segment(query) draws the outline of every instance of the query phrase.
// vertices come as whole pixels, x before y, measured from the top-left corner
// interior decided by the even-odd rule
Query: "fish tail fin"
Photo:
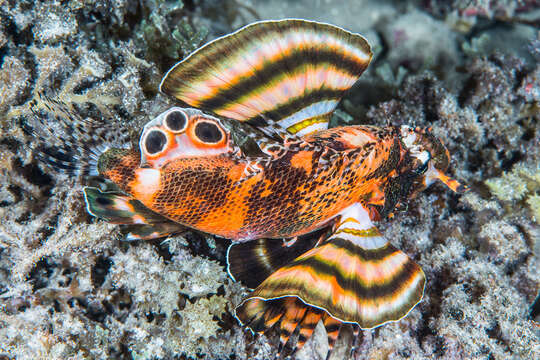
[[[94,118],[83,119],[73,104],[69,104],[58,99],[53,99],[40,92],[37,99],[31,103],[31,110],[34,116],[30,121],[24,124],[23,129],[38,140],[34,143],[34,156],[60,173],[65,173],[76,176],[80,179],[98,175],[97,166],[99,156],[111,147],[125,147],[130,142],[128,133],[102,119]]]

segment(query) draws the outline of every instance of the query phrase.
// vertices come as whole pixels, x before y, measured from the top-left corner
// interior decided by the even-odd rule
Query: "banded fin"
[[[88,213],[98,218],[114,224],[129,225],[128,230],[130,231],[127,237],[128,240],[145,240],[159,238],[179,233],[184,232],[185,228],[180,224],[173,222],[158,214],[150,210],[137,200],[124,194],[116,192],[103,192],[96,188],[90,187],[85,187],[83,191]]]
[[[53,99],[40,92],[37,101],[33,101],[30,105],[34,118],[24,125],[24,130],[38,139],[34,146],[35,156],[40,160],[59,172],[70,174],[82,179],[92,176],[98,176],[97,163],[100,155],[110,148],[115,147],[123,148],[129,146],[130,141],[128,132],[101,119],[83,119],[73,105],[64,102],[58,99]]]
[[[325,328],[327,332],[328,344],[328,352],[325,360],[329,360],[337,340],[341,331],[342,323],[329,315],[326,312],[323,317],[323,323]]]
[[[407,315],[423,296],[425,277],[421,268],[406,255],[388,243],[371,222],[368,211],[360,204],[354,204],[340,213],[340,222],[336,229],[326,242],[306,252],[287,265],[283,266],[263,281],[237,309],[237,317],[243,322],[244,316],[248,315],[254,318],[253,309],[257,308],[265,314],[279,300],[286,302],[292,298],[299,299],[308,310],[319,309],[336,321],[355,324],[364,329],[370,329],[391,321],[396,321]],[[250,306],[253,301],[258,306]]]
[[[292,349],[288,356],[294,355],[297,351],[301,349],[305,343],[312,335],[319,321],[324,320],[325,316],[325,312],[319,309],[308,307],[299,299],[295,297],[288,297],[267,301],[257,299],[244,303],[236,309],[236,315],[242,324],[259,333],[263,333],[275,326],[279,328],[280,344],[276,358],[281,357],[286,346],[289,345]]]
[[[314,247],[320,240],[320,235],[324,235],[325,231],[303,236],[293,242],[280,239],[259,239],[251,241],[234,243],[230,245],[227,253],[228,273],[235,281],[239,281],[246,286],[253,289],[279,268],[289,263],[301,254]]]
[[[125,240],[129,241],[158,239],[180,234],[186,231],[184,227],[176,223],[172,222],[162,222],[164,223],[159,223],[148,225],[143,224],[125,225],[126,229],[128,232],[126,236]]]
[[[354,359],[356,355],[357,351],[358,341],[359,343],[359,338],[363,336],[360,332],[360,327],[356,325],[352,325],[353,327],[353,338],[351,346],[350,354],[350,358]]]
[[[310,309],[306,313],[302,321],[299,325],[299,329],[298,338],[293,350],[293,355],[297,351],[302,348],[307,341],[312,336],[315,329],[317,325],[322,318],[324,313],[322,310],[314,309]]]
[[[166,74],[161,83],[160,90],[192,106],[229,118],[241,121],[248,121],[255,125],[264,123],[264,119],[272,119],[291,134],[304,135],[327,128],[329,119],[344,93],[352,86],[367,67],[372,56],[369,44],[363,37],[332,25],[296,19],[261,21],[246,26],[233,33],[208,43],[177,64]]]
[[[284,315],[281,317],[279,333],[280,331],[280,344],[275,358],[279,359],[289,341],[293,336],[299,328],[308,308],[299,303],[299,304],[291,302],[285,308]]]

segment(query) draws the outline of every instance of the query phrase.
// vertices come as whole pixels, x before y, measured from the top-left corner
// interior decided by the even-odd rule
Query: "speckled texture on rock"
[[[529,20],[537,14],[528,0],[515,7],[511,1],[362,1],[352,6],[350,1],[226,1],[100,0],[67,2],[0,1],[0,344],[0,356],[22,359],[47,358],[139,358],[272,359],[279,341],[275,333],[255,337],[236,324],[231,312],[247,290],[227,277],[223,261],[227,241],[190,233],[164,241],[124,242],[120,229],[87,216],[77,180],[53,173],[32,157],[33,139],[22,130],[29,121],[28,103],[41,91],[75,103],[82,116],[103,116],[137,136],[143,124],[174,102],[156,93],[160,78],[173,63],[206,41],[260,18],[299,17],[329,22],[366,34],[374,46],[376,60],[342,104],[332,124],[404,124],[433,127],[433,132],[444,139],[453,157],[451,172],[470,186],[472,191],[459,197],[438,183],[409,203],[409,210],[379,224],[382,232],[423,267],[428,280],[424,300],[403,320],[363,333],[356,359],[482,359],[539,358],[540,278],[538,259],[540,252],[539,136],[539,38]],[[297,355],[297,359],[325,359],[327,343],[323,327],[318,325],[314,335]],[[331,359],[342,359],[348,355],[351,333],[346,326]],[[507,46],[496,39],[512,39],[513,55],[490,52]]]

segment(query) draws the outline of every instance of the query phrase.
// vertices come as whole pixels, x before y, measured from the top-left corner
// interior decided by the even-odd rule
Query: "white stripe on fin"
[[[336,238],[340,238],[348,240],[357,245],[365,249],[376,249],[385,246],[388,242],[386,238],[381,235],[370,219],[368,211],[359,203],[354,203],[340,212],[340,222],[336,230],[329,239]]]
[[[325,114],[332,112],[338,104],[338,100],[325,100],[310,105],[287,117],[279,121],[279,123],[283,128],[287,128],[302,121],[306,119]]]
[[[326,130],[328,126],[328,122],[318,122],[310,125],[304,128],[296,133],[297,136],[305,136],[321,131]]]
[[[343,94],[351,88],[367,67],[372,57],[371,49],[365,38],[335,26],[317,22],[295,19],[287,19],[275,21],[262,21],[248,25],[235,32],[208,43],[174,66],[164,77],[160,86],[161,91],[202,110],[240,121],[249,121],[254,125],[260,116],[270,118],[292,133],[306,134],[327,128],[329,118]],[[316,120],[320,125],[307,121],[300,126],[290,127],[310,119]]]

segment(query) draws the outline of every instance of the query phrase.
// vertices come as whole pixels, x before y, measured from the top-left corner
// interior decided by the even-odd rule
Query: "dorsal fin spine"
[[[38,101],[31,103],[31,111],[34,116],[29,123],[25,124],[25,130],[36,138],[34,152],[35,156],[59,172],[77,176],[79,180],[98,175],[97,165],[100,155],[113,147],[126,147],[129,143],[129,136],[127,132],[100,119],[82,118],[71,104],[65,103],[59,99],[54,99],[42,93],[38,93]],[[64,132],[59,136],[57,126]],[[51,116],[56,119],[56,123],[50,120]]]

